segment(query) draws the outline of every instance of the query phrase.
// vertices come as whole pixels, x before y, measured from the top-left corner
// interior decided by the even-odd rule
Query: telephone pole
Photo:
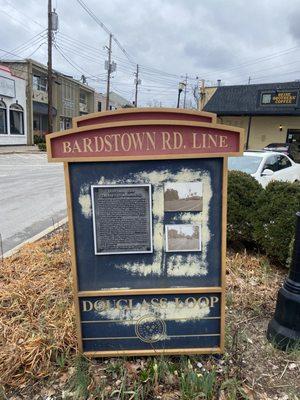
[[[48,0],[48,76],[47,81],[48,85],[48,131],[49,133],[53,132],[53,122],[52,107],[53,102],[52,89],[52,82],[53,84],[52,77],[52,0]]]
[[[185,110],[186,106],[186,102],[187,88],[188,76],[186,73],[185,80],[184,95],[184,100],[183,107]]]
[[[107,84],[106,103],[106,110],[110,109],[109,108],[109,102],[110,84],[110,79],[112,70],[111,66],[111,62],[112,44],[112,35],[110,32],[109,37],[108,55],[107,70]]]
[[[138,85],[141,84],[141,80],[139,78],[139,66],[137,63],[137,67],[135,75],[136,76],[135,81],[135,107],[137,107],[137,103],[138,91]]]
[[[199,110],[202,111],[204,107],[205,103],[205,94],[206,96],[205,89],[205,80],[203,79],[201,79],[200,94],[200,106]]]

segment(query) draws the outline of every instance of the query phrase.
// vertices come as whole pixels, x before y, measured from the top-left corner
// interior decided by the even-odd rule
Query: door
[[[287,143],[289,143],[289,154],[290,156],[295,162],[300,163],[300,129],[288,129],[287,134]]]

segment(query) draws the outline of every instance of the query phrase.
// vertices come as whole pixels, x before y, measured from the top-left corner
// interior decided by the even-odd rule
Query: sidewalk
[[[0,155],[3,154],[23,153],[27,153],[25,154],[32,153],[40,153],[40,152],[38,148],[39,147],[26,145],[12,146],[0,145]]]

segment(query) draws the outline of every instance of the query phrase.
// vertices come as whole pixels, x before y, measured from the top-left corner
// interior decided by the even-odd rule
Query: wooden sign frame
[[[244,139],[244,129],[216,124],[216,115],[210,113],[173,109],[150,109],[126,109],[109,112],[102,112],[74,118],[74,128],[69,130],[50,134],[46,136],[48,162],[64,162],[64,168],[67,202],[72,265],[73,288],[75,307],[77,334],[79,346],[79,350],[88,356],[95,357],[128,356],[156,355],[161,354],[193,354],[224,353],[225,316],[226,236],[227,192],[227,157],[242,155]],[[176,288],[172,287],[160,288],[86,290],[79,291],[78,274],[76,260],[76,248],[74,230],[73,201],[71,192],[70,173],[70,164],[92,162],[138,161],[145,160],[191,159],[193,158],[221,158],[223,162],[222,181],[222,199],[221,218],[222,222],[221,241],[221,285],[213,287],[188,287]],[[83,351],[83,343],[82,328],[80,316],[80,299],[87,297],[101,296],[156,295],[212,294],[219,294],[221,299],[220,312],[220,346],[203,348],[140,349],[130,350],[95,351]],[[69,154],[63,157],[56,155],[54,150],[59,138],[70,138],[83,133],[88,135],[95,131],[100,132],[105,129],[136,127],[142,125],[151,127],[160,126],[175,126],[193,128],[211,128],[216,129],[220,132],[225,131],[233,132],[236,136],[238,143],[236,151],[221,152],[193,153],[184,152],[180,154],[174,154],[170,150],[169,154],[135,155],[112,156],[108,157],[100,155],[89,157],[80,157],[76,154]],[[147,119],[134,119],[138,115],[147,116]],[[210,118],[212,122],[202,122],[202,118]],[[170,115],[176,115],[179,119],[170,119]],[[85,122],[85,126],[77,126]],[[153,120],[150,116],[158,118]],[[126,119],[130,115],[130,120]]]

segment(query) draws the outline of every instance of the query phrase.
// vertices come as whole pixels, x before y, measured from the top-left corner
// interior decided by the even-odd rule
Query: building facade
[[[2,63],[6,66],[17,76],[24,79],[26,83],[27,113],[27,144],[32,144],[34,139],[34,135],[43,135],[48,132],[48,105],[47,82],[47,67],[31,59],[16,61],[7,61]],[[53,70],[53,106],[52,110],[53,122],[53,130],[56,131],[67,129],[71,127],[73,117],[90,113],[95,111],[95,93],[94,89],[76,80],[71,77]]]
[[[261,149],[272,143],[285,143],[300,142],[300,82],[296,81],[295,82],[258,84],[211,87],[205,88],[203,102],[203,110],[218,114],[218,121],[225,124],[245,128],[246,136],[245,149]]]
[[[129,107],[133,107],[133,105],[127,100],[121,96],[114,92],[110,92],[110,94],[109,105],[108,110],[115,110],[120,108]],[[105,111],[106,109],[106,95],[105,95],[101,93],[96,93],[95,96],[95,111]]]
[[[25,80],[14,75],[7,66],[0,65],[0,145],[21,145],[27,143],[27,129],[26,86],[26,82]]]

